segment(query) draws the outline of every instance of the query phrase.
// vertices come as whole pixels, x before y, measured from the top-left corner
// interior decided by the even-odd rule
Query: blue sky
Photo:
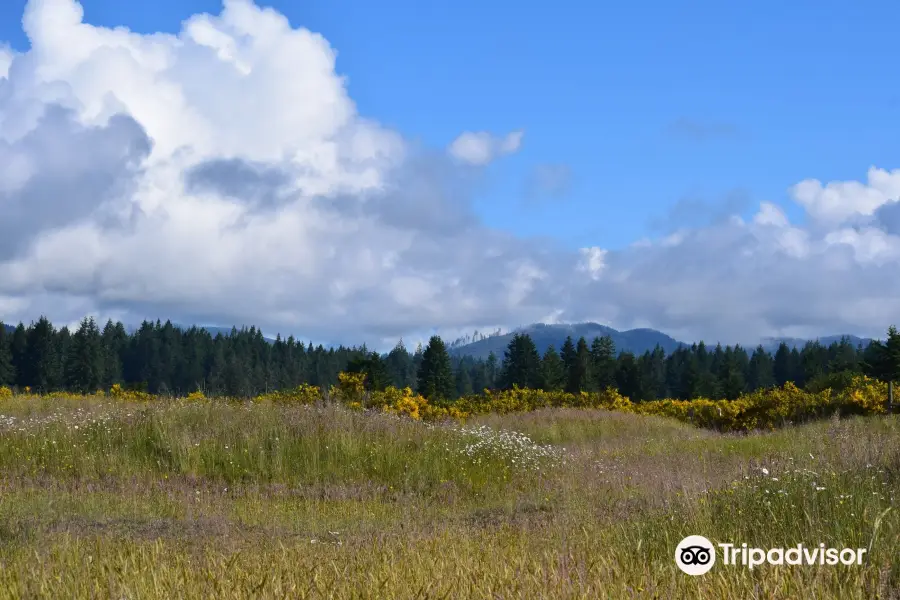
[[[27,322],[41,313],[74,324],[87,314],[135,323],[147,318],[214,325],[257,324],[268,333],[385,347],[437,331],[446,337],[535,323],[593,321],[622,329],[653,326],[679,339],[751,343],[766,336],[878,335],[900,319],[900,175],[895,23],[900,22],[900,4],[883,2],[516,2],[309,1],[305,2],[199,1],[10,0],[0,3],[0,320]],[[472,145],[495,150],[486,160],[472,160]],[[540,184],[550,175],[557,190]]]
[[[900,91],[893,75],[900,4],[889,2],[590,2],[562,1],[551,3],[460,0],[449,2],[315,0],[304,2],[266,2],[298,25],[322,33],[338,52],[337,71],[349,77],[349,92],[362,113],[429,145],[446,146],[461,130],[526,131],[521,151],[493,165],[477,198],[477,210],[488,225],[527,235],[551,236],[572,247],[593,245],[616,249],[644,236],[655,235],[672,206],[686,198],[712,205],[737,194],[750,200],[742,210],[751,214],[762,199],[778,203],[794,218],[801,216],[787,199],[787,188],[805,178],[850,179],[861,177],[870,165],[896,165]],[[198,12],[219,13],[220,3],[208,0],[158,0],[152,3],[84,0],[85,21],[104,26],[124,25],[137,32],[178,31],[183,20]],[[566,165],[573,175],[568,194],[536,203],[523,202],[530,170],[541,164]],[[19,25],[25,2],[10,0],[0,5],[0,37],[22,51],[28,45]]]

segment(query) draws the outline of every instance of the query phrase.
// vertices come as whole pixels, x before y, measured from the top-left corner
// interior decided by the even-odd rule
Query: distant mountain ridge
[[[559,351],[567,336],[571,336],[575,342],[582,336],[590,343],[595,337],[610,336],[615,344],[617,352],[628,351],[640,354],[653,349],[658,345],[668,354],[683,346],[689,346],[661,332],[651,329],[643,328],[621,331],[595,323],[589,322],[577,324],[534,324],[506,334],[496,335],[451,348],[450,353],[460,356],[470,356],[474,358],[487,358],[492,351],[500,360],[512,337],[517,333],[527,333],[535,343],[539,352],[543,354],[551,344]]]
[[[619,331],[610,327],[591,322],[575,324],[533,324],[505,334],[495,335],[449,348],[452,355],[486,359],[492,351],[500,360],[512,337],[517,333],[527,333],[533,340],[539,352],[543,354],[551,344],[559,351],[567,336],[571,336],[575,342],[582,336],[590,343],[594,338],[609,335],[615,344],[617,353],[625,351],[639,355],[652,350],[658,345],[669,355],[682,346],[688,347],[692,345],[679,341],[664,333],[653,329],[643,328]],[[766,338],[760,343],[766,351],[774,353],[783,341],[791,348],[801,348],[809,341],[818,341],[826,346],[845,337],[855,346],[860,345],[867,346],[874,340],[851,335],[831,335],[811,340],[787,337],[781,338]],[[706,343],[714,347],[715,343]]]
[[[628,351],[639,355],[653,350],[658,344],[668,355],[679,347],[692,345],[677,340],[657,330],[646,328],[619,331],[607,326],[590,322],[577,324],[535,324],[515,330],[506,334],[496,333],[469,343],[451,345],[449,349],[450,353],[457,356],[470,356],[474,358],[487,358],[492,351],[501,360],[512,336],[518,332],[529,333],[542,355],[550,344],[559,350],[567,336],[571,336],[576,342],[582,336],[590,343],[594,338],[608,335],[613,339],[617,352]],[[788,347],[801,349],[808,341],[817,341],[826,346],[845,337],[855,346],[868,346],[874,339],[850,335],[831,335],[809,340],[795,337],[764,338],[760,343],[767,352],[774,353],[783,341]],[[200,326],[214,336],[220,333],[226,336],[232,332],[232,327]],[[15,326],[4,323],[5,330],[9,333],[14,332]],[[129,334],[137,330],[137,326],[125,326]],[[174,325],[185,330],[191,326]],[[267,341],[274,342],[274,338],[264,337]]]
[[[833,335],[810,339],[796,338],[792,337],[770,338],[764,338],[761,344],[766,351],[775,352],[782,342],[786,343],[789,348],[796,348],[801,349],[808,342],[813,342],[817,341],[824,346],[828,346],[845,338],[855,347],[861,345],[865,348],[875,340],[868,338],[847,334],[845,335]]]

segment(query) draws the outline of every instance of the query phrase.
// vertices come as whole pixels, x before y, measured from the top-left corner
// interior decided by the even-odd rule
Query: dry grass
[[[900,418],[879,417],[823,422],[766,434],[721,435],[664,419],[601,411],[555,410],[480,418],[464,426],[431,426],[396,417],[360,413],[333,406],[299,407],[178,402],[140,406],[113,403],[99,398],[54,401],[18,397],[0,404],[0,597],[135,598],[362,598],[791,598],[900,598],[900,567],[896,561],[900,540]],[[672,558],[676,544],[688,534],[763,547],[819,544],[870,548],[866,563],[857,567],[763,566],[753,570],[718,565],[708,575],[692,578],[678,571]]]

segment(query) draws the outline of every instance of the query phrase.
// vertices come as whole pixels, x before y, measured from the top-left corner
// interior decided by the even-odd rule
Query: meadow
[[[127,400],[114,394],[41,396],[25,394],[0,397],[0,598],[645,598],[900,598],[900,419],[897,415],[835,416],[767,431],[727,432],[703,428],[669,417],[595,408],[554,407],[473,414],[464,419],[421,420],[402,413],[324,400],[291,403],[268,397],[253,401],[223,401],[201,398]],[[753,570],[718,565],[705,576],[691,577],[678,570],[673,559],[676,544],[688,534],[767,548],[805,544],[868,549],[861,566],[760,566]]]

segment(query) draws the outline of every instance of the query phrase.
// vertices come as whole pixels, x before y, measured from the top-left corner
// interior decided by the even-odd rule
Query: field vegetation
[[[613,394],[566,395],[516,390],[473,397],[447,407],[406,390],[365,391],[356,375],[346,375],[327,392],[306,387],[248,399],[162,398],[119,389],[94,395],[6,393],[0,399],[0,597],[131,598],[364,598],[900,598],[900,515],[900,418],[884,414],[880,385],[863,379],[841,394],[818,395],[789,388],[735,401],[752,407],[734,414],[770,414],[758,406],[775,406],[781,417],[741,428],[703,422],[701,404],[689,417],[672,401],[633,404]],[[767,548],[802,544],[868,548],[864,565],[851,567],[763,566],[752,570],[718,565],[705,576],[689,577],[676,568],[674,546],[688,534]],[[803,416],[795,407],[813,405]]]

